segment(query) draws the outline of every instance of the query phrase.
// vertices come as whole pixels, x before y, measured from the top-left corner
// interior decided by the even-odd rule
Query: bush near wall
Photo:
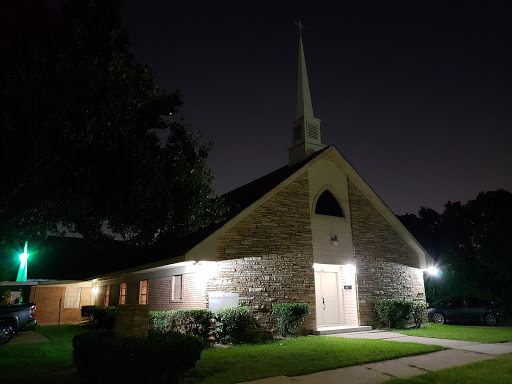
[[[375,308],[378,315],[388,328],[404,328],[407,324],[409,320],[412,320],[417,328],[419,328],[426,317],[426,313],[427,309],[426,304],[422,302],[410,301],[402,299],[381,299],[375,301]]]
[[[90,382],[156,382],[177,383],[184,374],[195,366],[205,346],[203,340],[195,336],[186,335],[176,332],[151,332],[147,338],[121,337],[108,330],[78,335],[73,338],[73,361],[81,378]]]
[[[411,314],[410,315],[412,319],[415,324],[416,328],[420,328],[422,322],[426,319],[427,315],[427,307],[426,303],[422,302],[412,302]]]
[[[115,319],[116,311],[115,307],[95,306],[83,306],[81,310],[81,316],[87,318],[96,328],[101,329],[113,329],[115,325]]]
[[[162,332],[166,332],[175,331],[184,334],[194,335],[204,339],[208,338],[210,329],[211,321],[213,318],[213,314],[210,310],[202,309],[200,310],[184,310],[162,311],[150,311],[150,329]]]
[[[375,308],[378,315],[388,328],[401,328],[405,326],[410,316],[412,307],[412,301],[408,301],[403,299],[380,299],[375,301]]]
[[[237,344],[242,343],[248,343],[255,342],[258,337],[254,331],[256,327],[256,322],[250,308],[248,307],[234,307],[216,311],[215,316],[217,321],[215,333],[217,340],[221,342],[228,342]]]
[[[296,328],[302,324],[309,313],[309,305],[306,303],[281,303],[279,304],[273,304],[272,309],[272,313],[277,316],[277,323],[281,334],[291,334]]]

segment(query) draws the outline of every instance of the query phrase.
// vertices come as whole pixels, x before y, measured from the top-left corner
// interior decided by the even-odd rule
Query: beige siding
[[[346,175],[331,161],[327,159],[320,159],[309,171],[309,184],[310,206],[312,225],[313,251],[314,262],[325,264],[344,264],[353,263],[354,258],[354,254],[350,221],[350,212],[347,181]],[[314,214],[316,202],[321,193],[327,189],[336,197],[339,202],[345,216],[342,218]],[[338,238],[338,245],[333,245],[330,238],[335,234]]]
[[[340,269],[340,285],[342,300],[342,305],[343,325],[350,326],[358,326],[357,301],[356,289],[355,276],[353,270],[350,266],[341,266]],[[352,289],[345,289],[344,287],[348,285],[352,285]]]

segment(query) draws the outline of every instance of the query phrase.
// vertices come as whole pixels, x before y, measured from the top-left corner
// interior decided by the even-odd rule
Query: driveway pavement
[[[408,336],[386,331],[361,332],[327,335],[331,337],[375,339],[426,344],[440,345],[451,349],[426,354],[373,363],[318,372],[311,374],[293,377],[281,376],[246,382],[253,384],[336,384],[340,383],[355,384],[375,384],[382,383],[392,378],[407,378],[429,372],[489,359],[501,354],[512,353],[512,343],[505,343],[487,344],[475,342]]]
[[[20,345],[44,342],[50,341],[50,340],[39,333],[32,330],[30,331],[25,331],[17,333],[11,340],[8,345]]]

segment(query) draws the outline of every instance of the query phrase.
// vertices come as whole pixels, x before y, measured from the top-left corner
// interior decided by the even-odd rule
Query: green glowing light
[[[24,251],[23,253],[19,255],[20,263],[20,265],[16,281],[20,281],[22,282],[27,281],[27,262],[29,255],[27,251],[28,244],[27,240],[25,243]]]

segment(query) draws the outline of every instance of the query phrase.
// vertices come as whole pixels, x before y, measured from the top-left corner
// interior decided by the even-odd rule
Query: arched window
[[[330,191],[326,190],[319,196],[315,209],[315,213],[325,215],[339,217],[344,217],[341,207],[336,199]]]

